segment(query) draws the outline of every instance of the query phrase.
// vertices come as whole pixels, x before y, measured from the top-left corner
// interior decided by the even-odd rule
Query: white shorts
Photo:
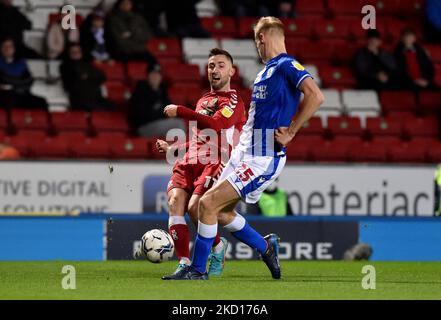
[[[219,182],[226,180],[231,184],[243,200],[247,203],[256,203],[260,198],[261,194],[280,174],[286,163],[286,156],[281,157],[261,156],[254,156],[237,149],[233,149],[230,159],[226,165],[218,181]]]

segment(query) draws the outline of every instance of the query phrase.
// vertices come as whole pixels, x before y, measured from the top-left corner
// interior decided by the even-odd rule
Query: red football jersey
[[[243,126],[246,122],[246,113],[244,104],[241,98],[237,94],[236,90],[221,92],[216,92],[212,91],[207,93],[198,100],[195,112],[187,108],[181,106],[178,110],[178,115],[185,119],[195,122],[190,122],[191,135],[187,152],[184,158],[185,160],[194,159],[195,155],[200,158],[204,156],[208,157],[212,155],[210,146],[217,149],[217,155],[218,160],[224,151],[229,155],[232,149],[239,141],[239,136]],[[210,134],[204,129],[212,129],[211,133],[215,131],[217,134],[217,141],[210,141]],[[195,123],[198,126],[191,125]]]

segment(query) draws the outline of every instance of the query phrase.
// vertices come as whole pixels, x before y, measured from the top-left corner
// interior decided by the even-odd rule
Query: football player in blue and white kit
[[[271,273],[273,278],[277,279],[281,277],[281,271],[278,256],[279,243],[278,236],[274,234],[263,237],[248,224],[244,217],[233,210],[241,199],[249,203],[257,203],[261,194],[280,174],[286,162],[286,146],[295,136],[304,123],[315,113],[324,100],[323,95],[311,76],[297,60],[286,53],[283,23],[275,17],[261,17],[254,29],[257,50],[266,67],[256,77],[248,119],[240,137],[240,142],[233,151],[230,159],[220,177],[217,184],[200,198],[198,232],[194,246],[192,265],[176,275],[173,280],[208,280],[206,269],[207,261],[219,223],[236,238],[258,251]],[[302,92],[304,96],[303,101],[300,102]],[[294,114],[296,119],[292,121]]]

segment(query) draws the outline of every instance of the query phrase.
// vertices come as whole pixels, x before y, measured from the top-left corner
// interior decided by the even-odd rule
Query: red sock
[[[221,241],[220,236],[220,235],[221,234],[217,233],[212,246],[213,247],[217,246]]]
[[[174,241],[175,253],[178,259],[185,258],[186,258],[190,259],[189,240],[189,230],[187,225],[185,224],[177,224],[169,227],[169,231]]]

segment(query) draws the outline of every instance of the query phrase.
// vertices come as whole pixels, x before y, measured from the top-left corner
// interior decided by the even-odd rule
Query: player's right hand
[[[169,145],[166,141],[158,139],[157,139],[156,143],[156,147],[160,153],[167,153],[168,149],[169,149]]]

